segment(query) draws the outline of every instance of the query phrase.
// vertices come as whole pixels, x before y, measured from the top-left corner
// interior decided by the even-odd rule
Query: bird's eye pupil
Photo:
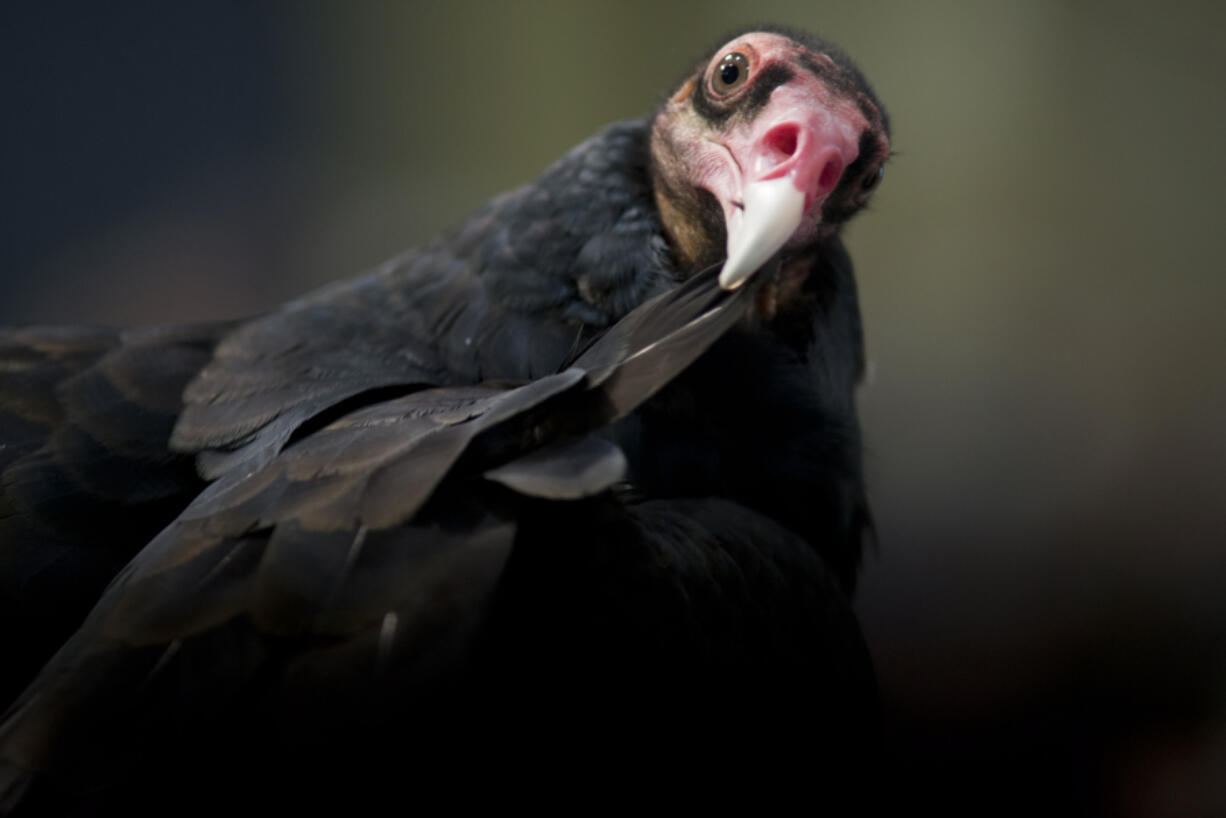
[[[725,95],[737,89],[745,84],[748,77],[750,65],[749,60],[739,52],[732,52],[722,58],[714,71],[711,83],[714,91],[720,95]]]
[[[865,190],[869,190],[876,186],[881,179],[884,173],[884,166],[880,166],[876,170],[865,177],[862,183],[862,188]]]

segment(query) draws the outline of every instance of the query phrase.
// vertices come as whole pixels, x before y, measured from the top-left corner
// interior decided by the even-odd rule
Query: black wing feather
[[[374,627],[395,632],[378,649],[390,655],[389,641],[436,628],[418,620],[469,621],[488,605],[517,528],[501,500],[493,504],[503,512],[469,515],[488,522],[475,533],[470,525],[446,537],[445,549],[431,546],[437,535],[402,542],[403,552],[371,545],[402,530],[429,532],[415,524],[442,484],[477,480],[489,473],[514,486],[530,474],[538,481],[526,492],[540,494],[542,484],[594,467],[598,477],[588,494],[610,485],[607,463],[617,449],[607,442],[565,443],[630,411],[701,354],[742,315],[750,294],[722,295],[712,273],[645,304],[624,319],[567,370],[514,388],[446,387],[423,390],[353,412],[280,452],[251,473],[231,471],[211,485],[119,574],[85,624],[20,699],[4,724],[5,761],[24,770],[43,770],[49,759],[24,753],[26,724],[43,734],[52,712],[113,710],[93,680],[99,656],[107,656],[110,671],[127,679],[149,671],[150,648],[180,653],[182,643],[239,620],[270,638],[308,637],[370,640],[361,634]],[[71,744],[70,736],[54,740],[56,749]],[[118,668],[130,655],[133,668]]]
[[[5,661],[0,664],[0,695],[10,701],[80,622],[117,571],[202,488],[190,457],[172,455],[167,446],[185,385],[205,363],[226,325],[206,325],[121,331],[80,328],[34,328],[0,333],[0,470],[0,631],[6,635]]]

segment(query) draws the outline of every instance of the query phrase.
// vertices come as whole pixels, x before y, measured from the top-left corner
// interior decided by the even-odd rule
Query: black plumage
[[[0,803],[32,810],[86,806],[123,812],[156,809],[170,791],[206,781],[216,799],[257,784],[268,794],[309,770],[321,788],[342,791],[354,781],[385,790],[406,774],[421,788],[446,780],[458,753],[469,769],[515,766],[522,735],[551,740],[550,763],[609,753],[613,740],[640,736],[739,757],[771,735],[806,735],[802,758],[824,759],[827,787],[869,764],[876,714],[871,666],[848,602],[868,525],[853,393],[864,359],[852,266],[837,236],[840,223],[860,208],[889,148],[881,105],[844,55],[815,39],[783,31],[734,39],[753,67],[746,98],[712,99],[703,89],[707,59],[652,119],[615,124],[570,152],[531,184],[493,200],[452,231],[360,279],[335,285],[251,322],[125,332],[28,329],[0,335],[0,510],[5,633],[17,635],[1,678],[13,703],[0,726]],[[725,290],[717,281],[728,233],[717,197],[686,163],[691,131],[750,132],[798,77],[820,91],[805,103],[838,124],[804,205],[814,216],[745,285]],[[816,136],[789,132],[752,143],[793,162]]]

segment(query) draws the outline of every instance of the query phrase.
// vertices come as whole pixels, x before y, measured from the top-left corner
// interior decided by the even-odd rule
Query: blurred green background
[[[148,323],[252,314],[327,281],[359,272],[448,226],[490,195],[529,180],[560,153],[611,120],[646,114],[703,49],[752,20],[778,21],[819,32],[844,46],[866,72],[892,116],[895,156],[872,208],[847,229],[861,287],[872,372],[861,399],[880,548],[867,558],[858,605],[888,706],[892,756],[881,775],[907,808],[931,805],[953,814],[1226,815],[1226,227],[1226,73],[1221,58],[1226,6],[1211,4],[736,2],[622,2],[6,4],[0,12],[0,88],[6,101],[0,215],[0,323]]]

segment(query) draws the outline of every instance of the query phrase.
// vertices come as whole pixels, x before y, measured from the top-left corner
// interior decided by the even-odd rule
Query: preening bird
[[[493,199],[449,232],[360,278],[330,286],[251,321],[127,330],[25,328],[0,333],[0,584],[3,630],[0,691],[11,704],[0,723],[0,803],[6,808],[129,812],[166,807],[167,791],[207,798],[256,787],[269,794],[306,775],[315,787],[428,787],[457,770],[606,758],[631,737],[658,754],[675,745],[728,758],[765,751],[765,738],[789,734],[799,754],[866,764],[877,714],[872,668],[849,602],[868,525],[854,391],[865,363],[855,283],[839,230],[869,200],[890,150],[886,112],[842,51],[813,36],[776,28],[738,35],[705,56],[649,118],[611,125],[562,157],[534,182]]]

